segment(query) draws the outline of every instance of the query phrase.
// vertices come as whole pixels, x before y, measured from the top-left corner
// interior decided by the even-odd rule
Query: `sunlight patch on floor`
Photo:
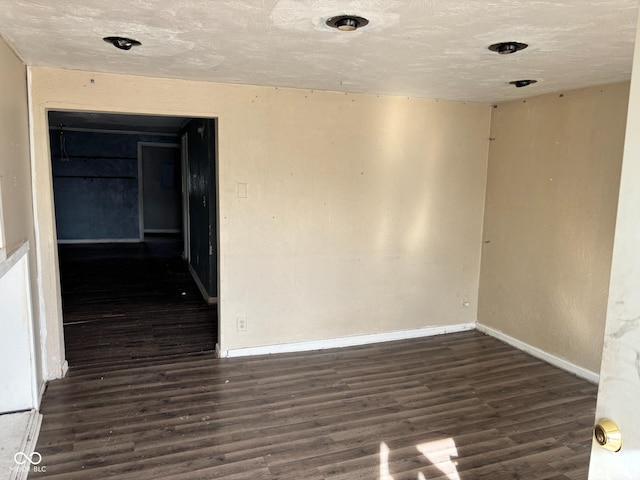
[[[416,445],[416,449],[423,455],[437,468],[451,480],[461,480],[457,470],[457,463],[452,459],[458,457],[457,449],[453,438],[447,438],[445,439],[423,443]],[[394,480],[389,467],[389,460],[390,450],[385,442],[380,442],[380,461],[379,480]],[[418,480],[428,480],[423,473],[419,471],[418,476]]]

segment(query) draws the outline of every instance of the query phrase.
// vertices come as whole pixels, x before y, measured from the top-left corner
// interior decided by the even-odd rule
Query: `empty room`
[[[5,478],[234,479],[592,479],[637,479],[640,468],[640,253],[640,189],[640,91],[637,1],[339,2],[269,0],[265,2],[143,2],[117,5],[94,1],[0,2],[0,127],[0,314],[2,321],[0,384],[0,471]]]

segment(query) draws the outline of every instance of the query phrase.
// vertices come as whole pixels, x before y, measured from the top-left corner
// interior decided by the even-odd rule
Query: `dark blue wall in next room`
[[[218,297],[217,272],[217,232],[216,155],[216,121],[212,119],[193,119],[186,124],[188,167],[189,174],[188,181],[190,240],[190,265],[210,298]]]
[[[53,184],[57,232],[58,240],[82,240],[86,241],[109,240],[139,240],[138,157],[138,142],[180,143],[180,137],[162,135],[72,131],[63,130],[62,139],[59,129],[51,129],[50,136]]]

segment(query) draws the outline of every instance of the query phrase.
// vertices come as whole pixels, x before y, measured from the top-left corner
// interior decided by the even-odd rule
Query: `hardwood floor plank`
[[[440,467],[453,465],[461,480],[494,479],[559,480],[586,478],[597,387],[548,365],[476,331],[450,335],[335,350],[219,360],[212,355],[189,355],[168,359],[157,358],[102,366],[95,364],[72,370],[67,378],[49,384],[42,407],[44,420],[36,449],[41,452],[48,471],[32,473],[30,478],[95,478],[180,480],[193,478],[310,480],[380,479],[382,443],[389,448],[386,467],[394,480],[424,478],[450,480]],[[430,460],[424,452],[452,447],[456,454],[449,459]]]

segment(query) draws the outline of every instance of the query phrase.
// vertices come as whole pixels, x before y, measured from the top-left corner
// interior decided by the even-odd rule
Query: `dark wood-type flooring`
[[[216,307],[206,304],[188,270],[186,263],[181,257],[181,242],[173,238],[158,237],[142,244],[63,245],[59,247],[66,357],[71,368],[94,364],[110,364],[150,358],[165,357],[215,350],[217,331]]]
[[[210,354],[191,355],[169,360],[141,361],[127,365],[87,366],[71,370],[67,378],[49,383],[41,410],[45,416],[36,450],[41,453],[47,473],[31,474],[29,478],[74,479],[117,479],[332,480],[379,479],[501,480],[505,479],[548,480],[587,479],[597,387],[480,333],[473,331],[420,339],[324,351],[218,360]]]

